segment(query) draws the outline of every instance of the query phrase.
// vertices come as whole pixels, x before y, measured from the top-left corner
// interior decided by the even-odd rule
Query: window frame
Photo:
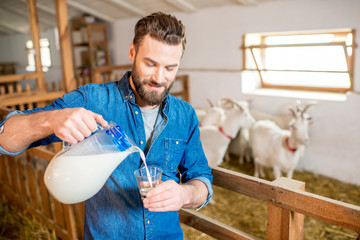
[[[353,91],[354,87],[354,61],[355,49],[357,45],[355,41],[356,32],[355,29],[336,29],[334,30],[303,31],[291,32],[257,33],[260,37],[260,44],[248,45],[246,42],[246,35],[251,33],[247,33],[243,35],[242,45],[241,47],[242,51],[243,63],[242,71],[257,71],[260,81],[260,88],[272,88],[292,90],[306,90],[328,92],[344,92]],[[253,49],[260,49],[261,58],[264,58],[265,51],[261,50],[271,48],[304,47],[313,47],[316,46],[343,46],[348,71],[335,71],[313,70],[298,70],[284,69],[280,70],[260,68],[254,53]],[[269,72],[273,71],[288,72],[305,72],[312,73],[310,72],[342,73],[346,73],[349,75],[350,83],[350,87],[346,88],[332,87],[308,86],[300,86],[265,83],[262,74],[262,72]],[[320,34],[352,34],[352,40],[351,44],[346,44],[346,41],[341,42],[319,43],[310,43],[288,44],[265,44],[266,37],[283,36],[318,35]],[[247,68],[247,49],[249,49],[256,68]],[[352,48],[352,54],[348,55],[347,48]]]

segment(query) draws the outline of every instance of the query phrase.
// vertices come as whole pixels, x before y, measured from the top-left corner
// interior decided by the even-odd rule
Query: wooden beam
[[[185,0],[167,0],[168,3],[185,12],[193,12],[197,10],[198,9],[191,4]]]
[[[133,5],[129,4],[129,3],[122,0],[107,0],[122,8],[127,10],[140,16],[144,16],[147,15],[146,12],[145,12],[138,8]]]
[[[258,178],[226,169],[218,167],[213,167],[212,170],[213,180],[213,184],[220,187],[260,200],[270,202],[274,201],[276,198],[276,185],[268,181]]]
[[[17,93],[9,95],[0,95],[0,101],[2,106],[12,106],[21,104],[26,103],[30,103],[46,101],[51,101],[63,96],[66,93],[62,91],[54,92],[37,91],[33,92],[24,92],[17,94]]]
[[[63,79],[66,92],[68,92],[76,88],[76,82],[74,78],[73,61],[71,50],[70,38],[69,33],[68,17],[67,10],[66,0],[55,0],[58,27],[58,31],[60,46],[61,57],[62,67]]]
[[[12,30],[19,33],[23,33],[24,34],[29,32],[29,28],[28,24],[26,24],[28,20],[24,18],[25,19],[23,19],[17,14],[12,13],[1,8],[0,9],[0,25],[4,27]],[[21,24],[18,23],[21,21]]]
[[[17,8],[5,6],[2,6],[3,8],[20,16],[27,20],[28,18],[28,11],[25,9],[27,8]],[[38,21],[42,24],[46,26],[52,26],[50,27],[56,26],[56,24],[54,20],[49,18],[50,17],[41,16],[39,15]],[[38,3],[36,6],[38,7]],[[26,2],[25,0],[22,1]]]
[[[97,17],[108,22],[114,22],[115,20],[115,19],[110,17],[107,15],[103,14],[100,12],[85,5],[81,4],[78,2],[71,0],[67,0],[67,4],[70,6],[79,10],[82,12],[86,12],[89,14]]]
[[[39,77],[39,74],[37,73],[32,73],[28,74],[16,74],[0,76],[0,83],[6,83],[10,82],[19,81],[27,79],[34,79]]]
[[[179,214],[179,218],[181,222],[191,227],[207,234],[208,235],[217,239],[236,240],[254,240],[259,239],[237,229],[222,223],[216,220],[196,212],[197,211],[186,209],[180,209]]]
[[[33,46],[35,50],[35,61],[36,73],[39,75],[37,79],[37,89],[40,90],[44,90],[45,88],[44,75],[42,69],[41,61],[40,44],[40,35],[39,28],[37,11],[36,6],[36,0],[28,0],[27,2],[29,14],[31,30],[31,34],[32,38]]]
[[[267,210],[267,232],[268,240],[288,239],[295,240],[303,240],[303,231],[304,215],[300,213],[291,211],[287,209],[281,208],[281,202],[279,207],[274,203],[268,203]],[[281,195],[283,192],[282,188],[293,189],[297,189],[301,191],[305,191],[305,183],[291,179],[282,177],[272,182],[278,186],[277,190],[277,194]]]

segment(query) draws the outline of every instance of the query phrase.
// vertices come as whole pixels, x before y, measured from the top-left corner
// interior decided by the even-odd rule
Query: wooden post
[[[36,73],[38,74],[37,81],[37,86],[38,90],[44,90],[45,88],[44,75],[42,69],[41,59],[40,48],[40,36],[39,31],[38,18],[36,6],[36,0],[27,0],[28,10],[31,29],[31,34],[32,38],[33,46],[35,50],[35,61]]]
[[[69,33],[68,19],[67,10],[66,0],[55,0],[58,27],[61,57],[63,78],[65,87],[65,91],[68,92],[76,88],[76,82],[74,79],[74,75],[71,50],[71,47]]]
[[[267,240],[303,240],[303,231],[304,215],[299,213],[290,211],[281,207],[283,204],[281,196],[283,193],[282,188],[284,187],[305,191],[305,183],[291,179],[282,177],[272,182],[277,185],[276,194],[276,199],[271,200],[274,203],[268,203],[267,210]]]

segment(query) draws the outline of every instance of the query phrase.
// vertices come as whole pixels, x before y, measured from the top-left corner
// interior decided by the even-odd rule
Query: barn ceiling
[[[233,5],[246,7],[259,5],[272,1],[283,1],[281,0],[66,0],[68,8],[68,15],[69,19],[86,14],[93,16],[97,19],[106,22],[113,22],[117,20],[144,16],[156,11],[161,11],[171,13],[181,12],[188,13],[193,13],[208,8],[214,8],[224,6],[229,6]],[[0,35],[23,33],[30,33],[30,28],[26,0],[0,0]],[[56,17],[55,0],[36,0],[39,24],[41,30],[56,27]]]

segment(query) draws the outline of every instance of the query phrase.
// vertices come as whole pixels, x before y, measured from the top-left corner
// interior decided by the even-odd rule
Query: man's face
[[[152,108],[162,103],[172,87],[179,65],[183,50],[181,44],[174,46],[170,46],[153,39],[148,35],[144,38],[143,42],[139,47],[137,53],[132,43],[129,52],[129,59],[133,62],[132,73],[130,83],[133,89],[135,89],[137,96],[136,101],[139,106],[146,108]]]

